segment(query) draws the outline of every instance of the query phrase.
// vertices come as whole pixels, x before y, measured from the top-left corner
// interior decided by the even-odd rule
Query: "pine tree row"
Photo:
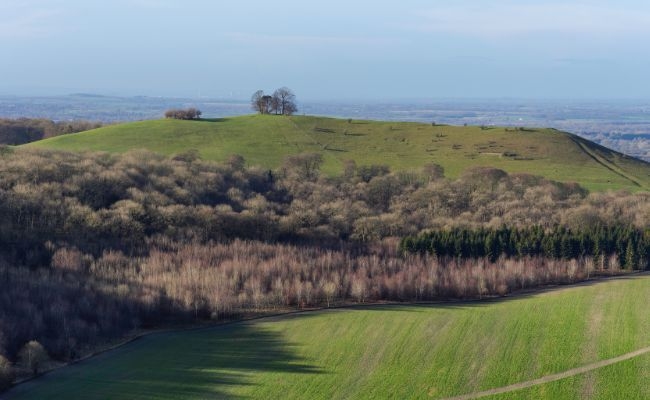
[[[463,228],[433,231],[416,236],[405,237],[400,243],[400,251],[405,252],[426,252],[440,256],[450,256],[464,258],[472,258],[487,257],[494,262],[501,254],[510,257],[540,256],[556,259],[573,259],[583,257],[617,256],[621,266],[630,269],[650,269],[650,229],[642,230],[627,226],[620,225],[616,226],[599,226],[595,228],[575,231],[559,226],[547,231],[538,225],[528,228],[516,228],[502,227],[498,229],[479,228],[474,230]]]

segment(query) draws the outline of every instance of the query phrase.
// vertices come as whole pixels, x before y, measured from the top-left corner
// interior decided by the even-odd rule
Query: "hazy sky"
[[[249,1],[183,0],[0,0],[0,94],[62,94],[78,92],[129,95],[171,96],[198,96],[248,98],[255,89],[271,90],[284,85],[293,89],[300,99],[377,99],[469,97],[581,98],[650,98],[650,3],[646,0],[541,1],[525,0],[409,0],[381,1],[333,0],[314,2],[303,0]]]

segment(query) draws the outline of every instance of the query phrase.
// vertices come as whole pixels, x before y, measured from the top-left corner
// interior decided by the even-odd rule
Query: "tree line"
[[[400,243],[400,250],[407,252],[427,252],[441,256],[447,256],[463,258],[479,258],[486,257],[493,262],[500,257],[542,257],[552,259],[572,259],[590,257],[603,261],[607,259],[615,260],[619,266],[629,269],[650,269],[650,228],[640,229],[625,225],[607,226],[600,225],[574,230],[561,226],[545,229],[540,226],[521,228],[512,228],[504,226],[498,229],[481,228],[476,230],[461,228],[428,232],[414,237],[404,237]]]

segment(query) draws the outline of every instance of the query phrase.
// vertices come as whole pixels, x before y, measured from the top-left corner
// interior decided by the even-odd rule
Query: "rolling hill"
[[[125,399],[284,398],[288,399],[389,398],[471,399],[465,395],[503,388],[485,399],[609,399],[613,398],[642,399],[650,397],[650,314],[646,312],[650,291],[650,275],[641,275],[559,289],[547,292],[491,301],[424,305],[375,305],[301,313],[237,323],[200,330],[160,333],[142,338],[118,349],[72,366],[63,368],[6,393],[5,399]]]
[[[448,177],[457,177],[467,168],[475,166],[492,166],[513,173],[530,173],[561,181],[575,181],[592,190],[625,189],[634,191],[650,189],[650,164],[613,151],[571,134],[551,129],[521,129],[498,127],[433,126],[419,123],[360,121],[308,116],[295,116],[291,117],[252,115],[240,117],[199,121],[155,120],[115,125],[75,134],[65,135],[27,144],[25,148],[46,148],[73,151],[95,151],[124,152],[134,149],[146,149],[168,155],[196,149],[205,160],[224,160],[234,154],[243,155],[248,164],[271,168],[279,166],[286,155],[307,152],[320,152],[324,159],[323,172],[330,174],[341,173],[345,160],[354,160],[358,165],[385,164],[396,170],[418,169],[428,162],[443,166]]]

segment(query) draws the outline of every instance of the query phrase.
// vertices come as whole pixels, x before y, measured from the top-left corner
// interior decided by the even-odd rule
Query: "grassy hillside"
[[[62,369],[30,383],[21,385],[7,395],[6,399],[26,399],[109,398],[113,399],[290,398],[328,399],[337,398],[421,398],[440,399],[500,387],[557,373],[637,350],[650,345],[650,316],[646,307],[650,297],[650,275],[603,282],[511,299],[487,302],[413,306],[374,306],[306,313],[235,324],[203,330],[158,334],[141,339],[117,350],[74,366]],[[650,354],[635,358],[557,381],[487,398],[506,399],[650,398]]]
[[[278,166],[286,155],[304,152],[318,152],[323,154],[325,162],[323,168],[326,173],[334,174],[342,171],[345,160],[355,160],[359,165],[372,164],[386,164],[397,170],[420,168],[426,163],[442,164],[448,177],[456,177],[470,166],[493,166],[511,172],[524,172],[537,174],[560,181],[576,181],[593,190],[614,189],[646,190],[650,188],[650,164],[627,157],[572,135],[549,129],[530,129],[435,126],[415,123],[360,121],[304,116],[287,117],[255,115],[214,120],[194,121],[156,120],[110,126],[77,134],[63,136],[32,143],[25,146],[78,151],[82,150],[122,152],[137,148],[143,148],[169,155],[197,148],[204,159],[223,160],[234,154],[243,155],[249,164],[271,168]]]

